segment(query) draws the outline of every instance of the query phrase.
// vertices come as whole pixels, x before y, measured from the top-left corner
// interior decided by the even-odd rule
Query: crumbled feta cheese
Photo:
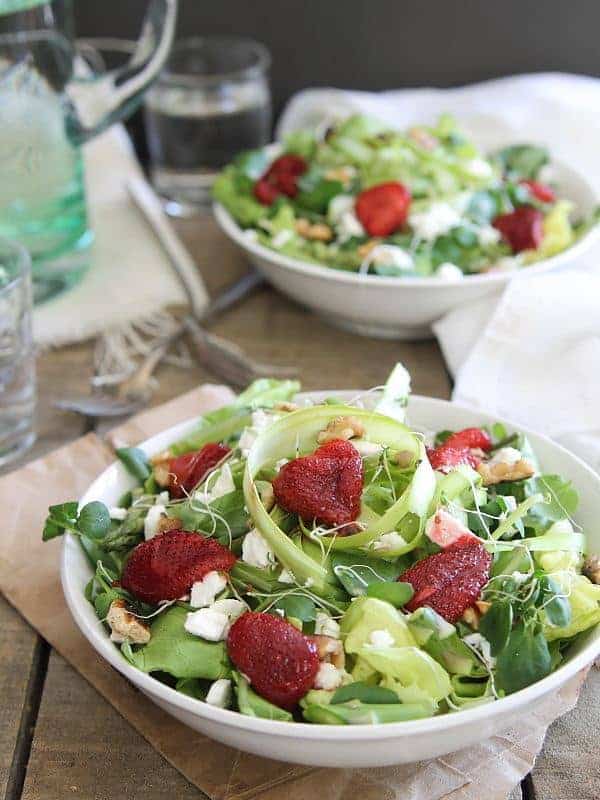
[[[503,499],[506,505],[509,512],[516,510],[517,506],[517,502],[515,497],[510,495],[503,495]]]
[[[409,215],[408,221],[416,236],[420,239],[428,241],[434,240],[439,236],[446,233],[461,223],[461,214],[447,202],[436,202],[431,204],[427,210],[413,213]]]
[[[151,507],[147,513],[144,522],[144,537],[146,541],[152,539],[159,532],[158,528],[161,517],[166,514],[166,510],[165,506],[159,503]]]
[[[294,235],[293,231],[288,229],[284,229],[280,231],[272,238],[271,243],[273,247],[278,249],[283,247],[292,239]]]
[[[377,539],[374,543],[373,548],[378,551],[383,552],[391,552],[405,546],[406,542],[398,532],[393,531],[384,534]]]
[[[246,605],[241,601],[233,599],[218,600],[207,608],[203,608],[187,614],[184,624],[185,630],[206,640],[215,642],[225,640],[232,624],[246,609]]]
[[[201,488],[194,493],[195,498],[204,503],[208,504],[221,497],[231,492],[235,491],[235,485],[229,464],[226,463],[217,471],[211,474]]]
[[[191,588],[190,605],[195,608],[199,608],[209,606],[214,603],[215,597],[223,591],[227,585],[227,580],[224,574],[217,571],[211,571],[205,575],[203,579],[194,583]]]
[[[331,663],[327,662],[322,662],[319,667],[318,671],[315,678],[314,688],[332,691],[338,688],[342,684],[343,673]]]
[[[126,518],[128,511],[126,508],[116,507],[110,507],[109,512],[110,518],[114,520],[122,521]]]
[[[356,439],[351,442],[355,448],[363,458],[367,458],[380,455],[383,449],[383,445],[380,444],[359,439]]]
[[[231,681],[227,679],[218,679],[212,683],[206,696],[205,702],[210,705],[221,708],[228,708],[231,702],[232,694]]]
[[[250,242],[254,242],[258,241],[258,234],[256,230],[252,229],[248,229],[243,232],[244,237]]]
[[[277,580],[281,583],[291,584],[295,584],[296,582],[294,575],[290,571],[286,569],[282,569],[282,570]]]
[[[466,169],[472,177],[484,179],[489,178],[493,175],[493,168],[484,158],[472,158],[466,165]]]
[[[393,647],[395,642],[394,638],[387,629],[381,629],[372,631],[369,638],[369,643],[376,647]]]
[[[455,281],[464,279],[464,274],[458,266],[450,262],[445,262],[439,265],[434,274],[434,277],[440,280],[447,281]]]
[[[314,579],[310,577],[305,580],[304,585],[305,588],[311,588],[314,584]]]
[[[337,621],[332,618],[326,613],[317,610],[315,622],[315,634],[326,636],[336,639],[340,639],[340,626]]]
[[[400,270],[411,271],[415,265],[411,254],[402,248],[395,245],[380,244],[372,248],[363,261],[363,265],[370,265],[394,267]]]
[[[265,568],[273,565],[276,561],[275,556],[271,549],[258,530],[253,529],[245,535],[242,544],[242,560],[253,566],[261,568]]]
[[[187,614],[184,627],[187,632],[213,642],[223,641],[226,637],[230,626],[228,617],[224,612],[215,611],[210,607],[193,612]]]
[[[275,463],[275,469],[278,473],[284,465],[288,463],[289,459],[285,458],[282,458]]]
[[[239,440],[238,445],[241,450],[243,455],[246,456],[253,445],[258,435],[258,431],[249,426],[243,430]]]
[[[494,453],[491,459],[487,462],[490,467],[500,463],[512,465],[515,464],[523,458],[521,452],[515,448],[511,447],[502,447]]]
[[[170,498],[169,492],[165,490],[165,491],[160,492],[156,497],[155,504],[160,504],[165,505],[169,502]]]
[[[277,419],[277,415],[262,409],[257,409],[252,413],[250,426],[245,428],[240,437],[238,444],[244,456],[246,456],[253,445],[260,432]]]
[[[491,225],[483,225],[477,229],[477,236],[479,244],[483,247],[493,245],[499,242],[501,237],[500,231]]]
[[[354,211],[355,199],[352,195],[344,194],[338,194],[331,199],[328,206],[328,220],[334,224],[338,223],[344,214]]]
[[[341,241],[344,241],[354,237],[362,237],[366,235],[365,230],[360,221],[353,210],[349,210],[344,213],[338,221],[336,226],[338,237]]]

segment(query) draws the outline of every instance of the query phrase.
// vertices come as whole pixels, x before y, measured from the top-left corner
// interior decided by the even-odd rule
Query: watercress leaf
[[[559,584],[549,576],[543,576],[540,581],[543,608],[545,612],[547,621],[552,625],[559,627],[565,627],[570,623],[572,614],[569,601],[563,592]]]
[[[541,146],[526,144],[508,146],[497,152],[494,157],[496,161],[500,164],[504,172],[512,176],[528,179],[535,179],[543,166],[549,162],[549,155],[546,148]]]
[[[320,171],[311,170],[300,178],[298,185],[300,190],[295,199],[296,204],[301,208],[304,208],[317,213],[326,213],[329,202],[333,197],[343,192],[343,186],[341,182],[334,180],[330,180],[323,178]]]
[[[390,689],[377,686],[370,686],[363,682],[355,682],[338,688],[333,695],[330,701],[333,705],[353,700],[358,700],[364,703],[371,704],[375,703],[378,704],[399,703],[399,699],[396,693]]]
[[[399,560],[389,562],[382,559],[370,557],[358,551],[338,551],[331,553],[330,559],[333,571],[339,581],[351,596],[358,596],[365,595],[367,586],[374,582],[395,581],[404,568],[404,564]]]
[[[477,234],[472,228],[465,226],[459,226],[452,231],[452,235],[455,241],[463,248],[471,248],[476,246],[478,242]]]
[[[77,520],[78,504],[76,501],[70,501],[66,503],[50,506],[48,510],[48,515],[45,522],[42,535],[43,541],[47,541],[63,534],[66,529],[75,529]]]
[[[498,655],[496,663],[496,687],[508,694],[515,692],[532,684],[548,675],[551,670],[551,657],[546,639],[540,631],[536,631],[530,626],[525,626],[524,622],[519,622],[512,630],[507,643],[503,650]]]
[[[288,594],[278,600],[272,607],[273,610],[282,610],[287,618],[292,618],[304,622],[310,622],[316,620],[316,606],[312,599],[302,594]]]
[[[443,430],[435,434],[434,442],[434,446],[437,447],[443,444],[454,432],[450,430]]]
[[[492,656],[496,657],[508,643],[513,622],[513,609],[509,602],[502,601],[493,603],[490,609],[482,616],[479,626],[479,632],[489,641]]]
[[[119,599],[123,596],[122,592],[115,588],[111,588],[106,591],[98,593],[93,602],[97,615],[100,620],[105,620],[108,614],[112,602]]]
[[[536,533],[543,532],[555,522],[572,516],[577,507],[579,499],[577,491],[570,482],[557,475],[548,474],[526,480],[527,485],[525,489],[527,497],[538,492],[546,496],[549,502],[537,504],[531,508],[525,521],[526,526],[535,528]]]
[[[387,601],[397,608],[404,606],[414,595],[414,590],[411,584],[398,581],[372,581],[366,588],[366,592],[367,596],[376,598]]]
[[[145,454],[140,448],[134,447],[125,447],[116,449],[116,454],[130,474],[139,480],[143,482],[150,476],[151,472],[150,466],[147,458]]]
[[[102,539],[107,533],[110,527],[111,523],[109,511],[105,505],[99,501],[92,501],[83,507],[79,515],[77,525],[81,533],[92,539]]]

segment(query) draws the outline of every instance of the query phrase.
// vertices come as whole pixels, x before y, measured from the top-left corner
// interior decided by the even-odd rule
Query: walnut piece
[[[330,421],[325,429],[318,434],[317,441],[321,444],[337,439],[344,439],[348,440],[357,437],[363,437],[365,430],[363,424],[355,416],[342,416],[334,418]]]
[[[333,181],[338,181],[344,184],[348,183],[356,176],[356,169],[351,166],[341,166],[339,167],[332,168],[325,172],[325,179]]]
[[[394,460],[396,464],[402,468],[407,468],[413,464],[414,460],[414,455],[410,451],[406,450],[396,451],[393,461]]]
[[[136,644],[146,644],[150,639],[151,635],[149,627],[127,610],[125,600],[120,599],[112,601],[106,619],[106,621],[111,629],[111,639],[113,642],[120,643],[127,641]]]
[[[481,615],[484,615],[490,608],[492,604],[490,602],[482,600],[478,600],[474,603]]]
[[[157,534],[164,533],[170,530],[181,530],[182,524],[180,520],[176,518],[168,517],[165,516],[160,518],[157,524]]]
[[[154,463],[153,468],[153,476],[157,484],[161,487],[168,487],[170,479],[169,459],[164,459],[164,460]]]
[[[173,454],[170,449],[166,449],[156,454],[149,459],[150,463],[154,465],[167,461],[173,458]]]
[[[513,464],[500,462],[492,465],[482,461],[478,466],[477,470],[482,477],[484,486],[494,485],[504,481],[514,481],[526,479],[531,477],[535,474],[535,469],[531,463],[525,459],[521,459]]]
[[[275,410],[290,413],[299,409],[299,406],[295,403],[287,401],[283,401],[275,404],[274,408]]]
[[[478,630],[479,626],[480,614],[476,607],[468,607],[464,612],[461,618],[463,621],[475,630]]]
[[[381,239],[374,238],[361,245],[357,249],[358,255],[364,260],[374,248],[381,244]]]
[[[308,219],[301,218],[297,220],[295,227],[296,232],[304,238],[311,240],[327,242],[333,238],[333,233],[331,228],[327,225],[323,223],[316,223],[312,224]]]
[[[593,584],[600,584],[600,557],[596,555],[589,555],[586,559],[583,565],[582,572]]]
[[[345,665],[345,655],[342,642],[338,639],[320,634],[316,634],[309,637],[311,641],[315,644],[317,651],[320,660],[331,663],[339,669],[343,669]]]

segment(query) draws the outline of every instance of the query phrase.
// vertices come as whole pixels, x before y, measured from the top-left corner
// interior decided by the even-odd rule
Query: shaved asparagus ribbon
[[[418,530],[412,541],[406,544],[399,552],[407,552],[415,547],[422,537],[425,522],[436,487],[434,472],[428,462],[422,441],[404,425],[375,411],[342,405],[325,405],[304,409],[288,414],[264,430],[257,438],[248,455],[244,480],[244,496],[254,524],[284,567],[293,573],[297,581],[307,583],[318,593],[327,593],[328,572],[298,547],[277,525],[264,507],[255,483],[255,477],[262,468],[282,458],[312,452],[317,446],[317,434],[326,428],[328,423],[338,417],[353,416],[364,425],[366,440],[400,451],[410,452],[417,466],[413,479],[403,494],[381,517],[367,509],[370,521],[364,531],[347,537],[326,536],[320,537],[326,547],[343,550],[369,546],[383,534],[395,530],[401,521],[411,512],[419,517]],[[385,552],[386,557],[398,554]]]

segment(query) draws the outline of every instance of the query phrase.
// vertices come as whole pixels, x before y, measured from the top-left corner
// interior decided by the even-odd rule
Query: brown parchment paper
[[[272,761],[230,749],[191,730],[167,715],[106,664],[79,633],[64,602],[59,575],[60,540],[42,544],[41,531],[48,505],[80,497],[93,479],[114,459],[110,442],[133,444],[183,420],[223,405],[231,399],[232,393],[225,387],[205,385],[161,406],[138,415],[108,435],[106,443],[92,433],[0,479],[0,507],[4,509],[0,573],[0,590],[29,623],[66,659],[185,777],[215,800],[283,800],[303,800],[307,797],[321,795],[330,800],[354,800],[358,795],[367,800],[503,800],[532,767],[550,723],[575,705],[584,675],[580,675],[555,696],[519,721],[519,725],[470,749],[425,762],[384,768],[351,770],[312,768]]]

